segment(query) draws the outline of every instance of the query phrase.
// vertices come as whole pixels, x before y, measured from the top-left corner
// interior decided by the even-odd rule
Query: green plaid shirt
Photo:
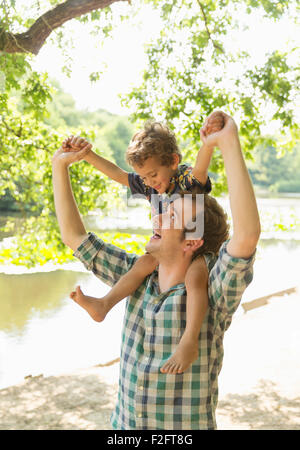
[[[218,375],[221,369],[223,357],[223,337],[232,320],[232,316],[239,304],[244,290],[252,280],[254,256],[246,260],[232,257],[228,254],[224,243],[217,258],[212,255],[204,255],[210,272],[208,289],[209,297],[209,307],[201,328],[199,339],[199,357],[188,370],[181,374],[162,374],[159,369],[174,351],[185,328],[186,290],[183,283],[178,284],[162,294],[159,291],[157,270],[148,276],[136,292],[127,300],[122,334],[118,401],[111,418],[113,429],[134,430],[150,429],[173,430],[216,429],[215,413],[218,396]],[[91,232],[74,254],[90,270],[105,283],[112,286],[130,269],[138,257],[103,241]]]

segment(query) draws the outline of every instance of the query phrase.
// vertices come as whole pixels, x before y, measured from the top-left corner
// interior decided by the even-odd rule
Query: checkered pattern
[[[160,373],[160,368],[174,351],[185,328],[186,292],[184,284],[178,284],[163,294],[159,293],[157,271],[153,272],[127,301],[122,334],[119,391],[117,404],[111,420],[114,429],[153,429],[169,430],[216,429],[215,412],[218,395],[218,375],[221,369],[223,356],[223,337],[240,302],[243,292],[252,279],[254,255],[248,260],[233,258],[228,254],[224,242],[218,258],[212,255],[205,256],[209,272],[209,308],[202,325],[199,340],[199,357],[187,371],[182,374],[173,375]],[[78,258],[103,281],[111,286],[132,267],[137,257],[104,242],[91,233],[74,254]]]

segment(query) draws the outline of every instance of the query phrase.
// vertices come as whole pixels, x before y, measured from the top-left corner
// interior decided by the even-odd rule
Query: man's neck
[[[176,258],[171,261],[165,260],[159,262],[158,277],[160,292],[164,292],[168,290],[172,287],[180,283],[184,283],[187,270],[191,262],[190,258],[186,258],[178,259]]]

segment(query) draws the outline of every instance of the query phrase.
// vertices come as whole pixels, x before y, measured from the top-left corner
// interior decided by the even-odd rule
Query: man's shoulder
[[[255,259],[255,253],[247,259],[234,257],[229,254],[227,250],[227,245],[230,240],[226,240],[221,247],[218,256],[212,257],[209,259],[208,263],[210,267],[208,284],[210,293],[216,293],[220,294],[220,292],[226,290],[228,295],[229,291],[231,296],[235,296],[237,292],[242,292],[253,279],[253,266]]]
[[[249,268],[253,268],[252,267],[255,260],[256,252],[255,250],[252,255],[247,258],[239,257],[232,256],[228,251],[227,249],[230,239],[227,239],[222,245],[219,252],[219,258],[226,267],[228,271],[228,269],[232,269],[236,271],[242,270],[243,271]]]
[[[85,266],[88,270],[92,270],[92,267],[96,265],[98,266],[102,265],[107,267],[109,266],[111,270],[120,271],[124,264],[127,266],[132,266],[138,258],[137,254],[130,253],[116,245],[106,242],[95,234],[96,233],[89,232],[86,238],[74,253],[74,256],[78,258]]]
[[[219,254],[209,274],[208,289],[210,303],[213,308],[218,307],[224,312],[231,315],[234,313],[240,303],[243,294],[248,285],[250,284],[253,278],[253,265],[255,258],[255,253],[248,259],[234,257],[229,254],[227,250],[227,246],[229,239],[223,243],[220,249]]]
[[[255,251],[252,256],[246,259],[231,256],[227,251],[228,239],[221,246],[218,255],[212,252],[206,253],[203,256],[205,260],[208,271],[210,274],[210,282],[217,278],[224,279],[225,277],[229,278],[232,273],[244,272],[253,270],[253,264],[255,260]]]

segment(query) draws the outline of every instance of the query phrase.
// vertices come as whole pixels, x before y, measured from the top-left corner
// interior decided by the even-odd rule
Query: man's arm
[[[260,221],[255,197],[250,177],[244,159],[241,148],[236,124],[230,116],[224,114],[225,125],[222,130],[209,136],[205,136],[205,127],[201,132],[201,137],[205,143],[217,145],[221,151],[223,157],[227,179],[230,204],[233,222],[233,234],[227,246],[227,251],[231,256],[241,258],[248,258],[254,253],[260,234]]]
[[[72,190],[70,181],[68,168],[70,164],[76,161],[80,161],[90,149],[90,144],[77,152],[68,152],[66,153],[62,147],[54,154],[52,161],[53,185],[55,208],[61,234],[63,242],[68,246],[75,251],[81,243],[87,236],[86,231],[78,210]]]

